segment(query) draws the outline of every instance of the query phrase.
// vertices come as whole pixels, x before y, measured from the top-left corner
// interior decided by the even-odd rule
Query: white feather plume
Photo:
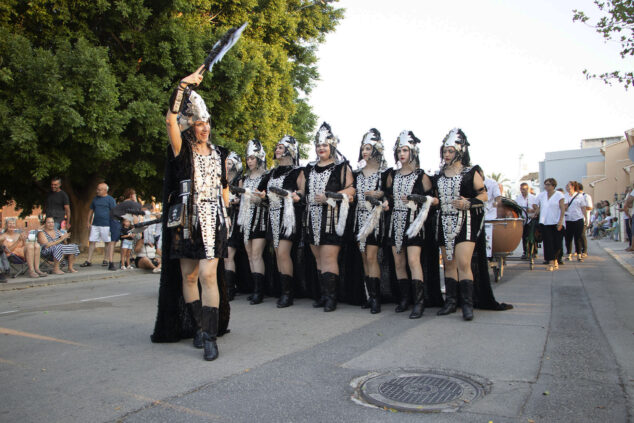
[[[432,197],[427,196],[427,201],[424,202],[421,207],[421,210],[416,218],[409,227],[406,233],[408,238],[413,238],[417,236],[420,232],[427,218],[431,205]]]
[[[336,228],[336,232],[338,236],[343,236],[346,224],[349,208],[349,199],[348,195],[342,193],[343,197],[340,207],[339,216]]]
[[[374,207],[364,225],[360,228],[357,240],[363,244],[366,240],[369,235],[374,231],[379,223],[382,211],[382,205],[378,205]]]
[[[284,232],[286,237],[290,237],[293,232],[295,228],[295,215],[294,210],[293,199],[289,192],[289,195],[285,196],[283,200],[284,202],[284,209],[283,224]]]

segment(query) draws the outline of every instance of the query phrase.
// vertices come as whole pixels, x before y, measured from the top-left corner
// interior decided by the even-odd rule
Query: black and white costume
[[[269,201],[269,237],[272,241],[274,248],[278,248],[280,240],[296,241],[299,232],[297,223],[301,221],[297,213],[296,208],[290,197],[283,197],[271,191],[272,187],[283,189],[290,193],[298,190],[297,181],[300,172],[304,169],[291,165],[286,166],[278,166],[271,170],[262,180],[259,190],[266,190]],[[290,215],[287,208],[292,207]]]
[[[229,204],[227,208],[227,212],[230,223],[228,238],[228,246],[234,248],[239,248],[243,241],[241,230],[237,222],[239,210],[239,203],[234,203],[237,199],[239,202],[239,195],[238,195],[230,191],[229,200]],[[240,157],[235,152],[231,152],[228,156],[227,161],[227,168],[235,175],[229,182],[229,186],[237,186],[242,178],[242,163]]]

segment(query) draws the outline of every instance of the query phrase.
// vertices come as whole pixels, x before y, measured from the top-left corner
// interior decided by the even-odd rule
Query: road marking
[[[124,294],[119,294],[101,297],[85,299],[79,301],[82,302],[94,301],[98,300],[111,298],[124,296],[131,295],[128,293],[122,293]]]
[[[5,364],[16,365],[17,367],[18,363],[8,360],[0,358],[0,364]]]
[[[87,347],[87,345],[75,342],[46,336],[19,331],[11,329],[5,328],[0,327],[0,334],[9,335],[20,336],[35,339],[62,343],[72,345]]]
[[[211,414],[198,410],[176,405],[171,404],[167,402],[160,400],[156,400],[140,395],[126,392],[125,394],[129,395],[136,399],[141,401],[150,402],[154,406],[158,406],[182,412],[200,417],[217,420],[223,420],[220,415],[215,415]]]
[[[0,315],[5,314],[14,313],[20,311],[18,310],[8,310],[10,311],[0,312]]]

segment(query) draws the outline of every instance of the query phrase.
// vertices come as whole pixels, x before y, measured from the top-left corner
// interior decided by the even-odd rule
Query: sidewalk
[[[627,243],[623,242],[614,241],[607,239],[604,239],[596,241],[589,241],[592,243],[596,243],[602,248],[633,276],[634,276],[634,252],[624,251],[627,247]]]

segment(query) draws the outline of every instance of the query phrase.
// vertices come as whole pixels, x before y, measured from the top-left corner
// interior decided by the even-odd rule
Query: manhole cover
[[[445,370],[424,370],[399,369],[378,373],[373,373],[357,380],[355,395],[355,399],[384,408],[389,408],[401,411],[436,412],[454,411],[479,399],[490,391],[491,382],[478,376]]]

